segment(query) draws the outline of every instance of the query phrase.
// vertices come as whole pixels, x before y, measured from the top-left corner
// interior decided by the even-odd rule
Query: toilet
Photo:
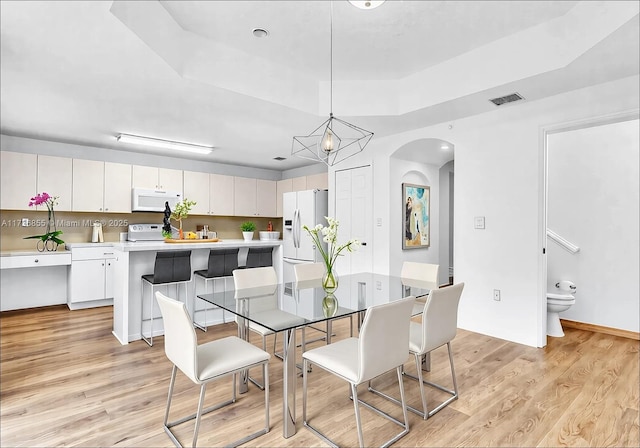
[[[564,280],[556,283],[557,292],[552,293],[550,292],[547,293],[547,335],[554,337],[563,337],[564,333],[561,325],[559,313],[568,310],[575,302],[575,294],[577,287],[573,282]]]

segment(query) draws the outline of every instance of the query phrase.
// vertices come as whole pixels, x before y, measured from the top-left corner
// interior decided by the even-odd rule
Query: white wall
[[[454,265],[456,281],[466,283],[459,314],[459,327],[532,346],[545,346],[546,294],[542,250],[544,243],[543,196],[543,128],[548,126],[636,109],[640,106],[639,77],[634,76],[616,81],[578,90],[532,102],[516,103],[498,108],[493,112],[372,140],[363,153],[339,165],[340,169],[369,163],[373,164],[373,216],[382,218],[383,226],[374,226],[374,244],[373,253],[374,271],[387,272],[403,260],[390,258],[391,248],[398,242],[391,239],[390,225],[397,216],[392,204],[398,200],[390,194],[396,180],[391,179],[388,166],[390,155],[406,143],[423,138],[438,138],[455,144],[455,182]],[[474,230],[474,216],[486,216],[486,230]],[[493,288],[502,290],[502,302],[493,301]],[[330,185],[334,181],[330,170]]]
[[[550,240],[547,244],[548,291],[556,292],[555,283],[561,280],[572,280],[578,287],[575,305],[561,315],[562,318],[593,324],[638,332],[640,325],[639,282],[638,284],[640,235],[639,218],[640,213],[639,182],[639,124],[638,119],[552,134],[548,137],[548,227],[580,248],[580,252],[572,255]]]

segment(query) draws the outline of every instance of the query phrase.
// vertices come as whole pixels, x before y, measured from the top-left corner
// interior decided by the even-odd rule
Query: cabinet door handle
[[[39,259],[35,259],[34,262],[37,263],[39,262]]]

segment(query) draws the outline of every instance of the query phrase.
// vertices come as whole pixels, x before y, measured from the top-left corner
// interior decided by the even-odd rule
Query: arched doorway
[[[402,261],[415,261],[440,264],[439,280],[441,284],[449,284],[453,276],[453,250],[454,150],[454,143],[435,138],[426,138],[412,141],[403,145],[391,154],[389,161],[390,197],[390,209],[391,215],[398,218],[392,220],[389,227],[390,235],[389,265],[399,272]],[[431,242],[428,248],[420,248],[416,250],[403,250],[401,242],[402,236],[402,221],[403,205],[401,195],[402,183],[407,183],[430,186],[430,222]]]

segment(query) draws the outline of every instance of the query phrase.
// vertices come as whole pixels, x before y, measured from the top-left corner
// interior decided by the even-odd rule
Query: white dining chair
[[[307,418],[307,397],[309,369],[311,363],[350,383],[356,421],[359,445],[365,447],[359,408],[361,404],[402,427],[402,431],[383,444],[383,447],[389,446],[408,433],[409,427],[401,368],[408,358],[406,349],[409,345],[409,327],[411,311],[416,298],[412,296],[404,299],[371,307],[367,310],[358,338],[347,338],[334,343],[309,350],[303,353],[303,424],[323,440],[333,446],[339,446],[311,424]],[[397,372],[404,421],[400,421],[358,398],[357,386],[393,369]]]
[[[156,299],[160,308],[164,324],[164,346],[166,356],[173,364],[163,428],[176,447],[182,446],[171,428],[182,423],[195,419],[195,425],[191,447],[196,447],[201,419],[201,416],[236,402],[236,374],[254,366],[263,366],[265,374],[264,384],[265,410],[265,428],[230,444],[234,446],[245,443],[269,432],[269,389],[268,366],[270,354],[235,336],[227,337],[198,345],[195,330],[185,304],[170,298],[156,291]],[[177,371],[179,369],[194,383],[200,385],[200,396],[196,413],[172,422],[168,422]],[[209,382],[232,375],[232,395],[231,399],[207,408],[203,410],[206,387]]]
[[[454,285],[431,291],[426,300],[421,323],[411,322],[410,327],[409,353],[414,355],[417,372],[417,377],[404,372],[406,376],[418,380],[421,395],[422,411],[407,405],[408,409],[426,419],[438,412],[458,398],[458,391],[451,345],[451,341],[456,337],[458,306],[464,286],[464,282]],[[423,356],[446,344],[447,346],[453,386],[453,390],[432,382],[424,380],[421,366]],[[440,403],[430,411],[428,410],[424,385],[431,386],[452,396]],[[394,402],[401,403],[397,399],[376,390],[369,383],[369,390]]]
[[[439,265],[419,262],[404,261],[401,270],[401,278],[405,286],[412,287],[431,289],[437,288],[438,284]],[[424,306],[424,296],[416,296],[416,301],[412,315],[420,314],[423,310]]]
[[[264,287],[276,287],[278,282],[276,271],[272,266],[264,267],[237,269],[232,272],[235,290],[239,290],[246,289]],[[249,330],[261,336],[262,342],[262,349],[266,351],[266,336],[274,334],[274,354],[276,345],[276,333],[256,323],[249,321],[248,326]],[[264,385],[265,368],[263,366],[263,385],[249,376],[249,380],[257,386],[262,389]],[[238,318],[236,315],[236,323]]]

